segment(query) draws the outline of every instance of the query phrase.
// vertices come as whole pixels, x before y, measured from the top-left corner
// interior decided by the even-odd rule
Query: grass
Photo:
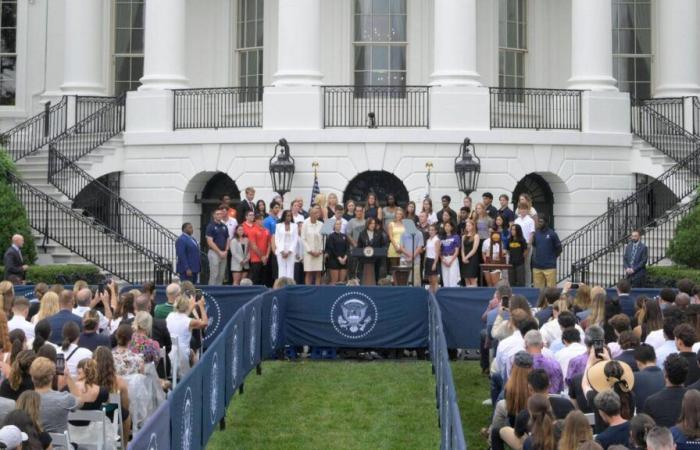
[[[207,446],[208,450],[251,449],[421,449],[439,449],[439,433],[435,403],[435,383],[428,362],[404,361],[363,362],[347,361],[322,362],[306,361],[293,363],[273,361],[264,363],[262,376],[250,375],[246,381],[244,395],[234,397],[227,413],[227,430],[213,434]],[[480,374],[478,363],[457,362],[452,365],[466,437],[470,449],[486,448],[485,442],[478,434],[480,427],[487,425],[490,408],[480,404],[488,395],[488,380]]]

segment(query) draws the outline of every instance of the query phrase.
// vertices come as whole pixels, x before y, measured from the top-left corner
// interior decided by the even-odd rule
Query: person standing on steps
[[[646,267],[648,259],[648,249],[646,245],[641,242],[641,230],[636,230],[631,233],[630,241],[625,248],[623,258],[623,266],[627,277],[633,287],[643,287],[645,282],[646,274]]]
[[[199,274],[201,270],[200,251],[199,244],[193,236],[193,227],[191,223],[184,223],[182,226],[182,233],[175,243],[176,248],[177,262],[176,270],[181,281],[190,281],[197,285]]]

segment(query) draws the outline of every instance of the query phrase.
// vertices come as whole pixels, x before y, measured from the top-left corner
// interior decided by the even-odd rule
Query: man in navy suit
[[[3,262],[5,269],[4,278],[7,279],[12,275],[17,276],[20,280],[24,280],[26,271],[29,267],[24,262],[23,256],[21,250],[24,244],[24,239],[22,235],[17,234],[12,237],[12,244],[7,250],[4,255]]]
[[[641,233],[638,229],[631,233],[631,240],[625,248],[623,259],[623,263],[626,276],[630,281],[632,287],[643,287],[646,275],[646,266],[648,258],[648,250],[645,244],[641,243]]]
[[[191,223],[184,223],[182,227],[182,235],[177,239],[176,244],[177,265],[176,270],[179,276],[182,281],[190,281],[196,284],[198,281],[198,276],[201,270],[200,251],[199,244],[192,235],[193,233],[193,227]]]

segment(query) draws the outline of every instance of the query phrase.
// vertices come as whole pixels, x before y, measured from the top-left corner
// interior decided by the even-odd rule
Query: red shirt
[[[250,242],[254,243],[260,253],[263,255],[267,254],[270,241],[270,234],[268,230],[256,224],[250,225],[246,222],[243,226],[246,234]],[[250,263],[258,263],[262,262],[261,258],[253,250],[251,245],[250,258]]]

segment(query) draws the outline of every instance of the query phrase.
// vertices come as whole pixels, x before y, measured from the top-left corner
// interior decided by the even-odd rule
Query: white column
[[[572,89],[599,91],[617,91],[616,82],[612,75],[612,9],[611,0],[572,0],[571,16],[572,22],[571,76],[568,87]]]
[[[279,0],[278,11],[278,64],[277,71],[274,76],[273,86],[303,86],[320,85],[322,78],[320,58],[321,52],[321,0]]]
[[[67,95],[104,95],[102,49],[103,2],[95,0],[65,0],[64,81],[60,89]]]
[[[186,0],[146,0],[145,9],[144,75],[141,79],[142,85],[138,90],[161,90],[185,88],[189,85],[186,75]]]
[[[700,38],[698,31],[698,0],[675,0],[663,2],[656,10],[658,15],[658,44],[657,58],[655,63],[656,75],[655,97],[670,97],[693,96],[700,94],[698,65],[699,49],[698,39]]]
[[[431,76],[431,85],[454,86],[481,86],[480,77],[477,71],[477,17],[476,0],[435,0],[434,5],[434,70]]]

